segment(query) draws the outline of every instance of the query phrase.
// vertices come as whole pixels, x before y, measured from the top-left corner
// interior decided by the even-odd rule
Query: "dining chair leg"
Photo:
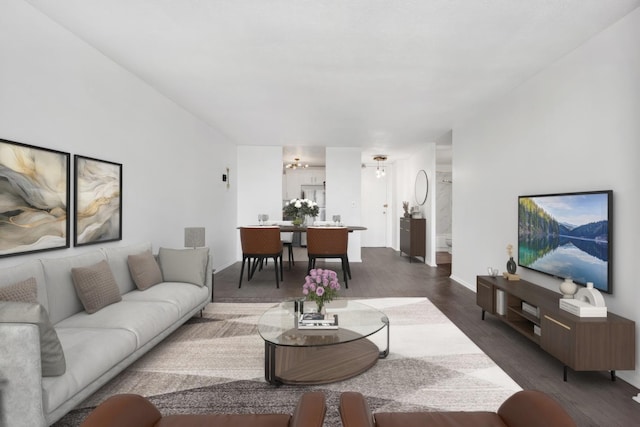
[[[346,257],[341,257],[341,261],[343,273],[343,277],[345,285],[345,288],[348,288],[348,274],[347,272],[348,270]]]
[[[280,272],[281,280],[284,281],[283,270],[283,255],[281,252],[279,257],[280,261]]]
[[[262,268],[262,260],[264,260],[260,257],[255,257],[257,258],[254,258],[252,263],[251,269],[248,280],[250,281],[253,277],[258,266],[260,266],[260,271]]]
[[[242,264],[241,273],[239,281],[239,285],[238,288],[241,288],[242,280],[244,272],[244,269],[246,258],[243,254]]]
[[[278,257],[276,256],[274,256],[274,267],[276,279],[276,287],[279,288],[279,276],[278,261]]]
[[[349,259],[348,261],[348,256],[349,255],[345,256],[346,262],[347,272],[349,279],[352,279],[351,273]]]
[[[288,252],[288,267],[290,271],[293,264],[294,267],[295,265],[294,257],[293,255],[292,244],[287,244]]]

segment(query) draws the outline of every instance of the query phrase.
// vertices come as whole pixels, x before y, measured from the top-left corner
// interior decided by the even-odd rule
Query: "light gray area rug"
[[[344,391],[358,391],[365,394],[373,411],[400,411],[421,410],[438,411],[497,410],[501,403],[520,387],[451,322],[427,298],[384,298],[359,300],[383,311],[389,318],[391,331],[390,354],[365,373],[351,379],[332,384],[315,386],[270,386],[264,380],[264,343],[257,332],[256,324],[260,315],[274,303],[213,303],[207,306],[202,317],[193,318],[163,342],[57,423],[56,427],[79,425],[92,408],[111,395],[119,393],[137,393],[148,397],[165,414],[188,413],[291,413],[301,393],[312,390],[325,392],[328,408],[325,427],[341,426],[337,408],[340,394]],[[371,338],[383,349],[386,343],[386,332]]]

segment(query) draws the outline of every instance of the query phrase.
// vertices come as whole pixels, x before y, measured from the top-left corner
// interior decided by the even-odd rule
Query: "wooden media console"
[[[564,380],[567,381],[567,367],[577,371],[611,371],[611,380],[615,380],[615,370],[635,370],[635,322],[609,312],[606,317],[579,317],[559,308],[561,294],[524,280],[510,281],[500,276],[477,276],[477,303],[482,309],[482,320],[487,312],[491,313],[537,344],[544,350],[559,360],[564,364]]]

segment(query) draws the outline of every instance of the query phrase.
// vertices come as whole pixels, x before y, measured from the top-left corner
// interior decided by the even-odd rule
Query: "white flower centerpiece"
[[[319,213],[319,208],[316,202],[308,199],[293,199],[285,204],[284,211],[285,216],[292,217],[294,218],[293,223],[295,225],[301,225],[304,221],[305,216],[317,217]]]

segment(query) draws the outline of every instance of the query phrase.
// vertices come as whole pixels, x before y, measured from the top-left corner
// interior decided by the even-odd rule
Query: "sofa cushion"
[[[139,302],[123,301],[110,305],[93,314],[82,312],[76,314],[56,324],[56,328],[93,328],[120,329],[127,330],[133,333],[136,339],[136,349],[141,347],[172,326],[181,318],[178,308],[170,302],[158,301],[152,304],[143,301]]]
[[[86,267],[77,267],[71,269],[72,278],[78,295],[87,313],[91,314],[111,304],[121,301],[121,296],[118,288],[108,263],[103,260],[94,265]]]
[[[0,269],[0,288],[31,278],[35,278],[37,285],[37,301],[50,313],[47,289],[42,265],[40,260],[32,260],[18,265]]]
[[[0,301],[11,301],[33,303],[37,303],[37,284],[34,276],[27,279],[7,286],[0,286]]]
[[[59,377],[42,379],[44,413],[49,413],[70,399],[101,376],[109,371],[136,351],[136,335],[130,331],[122,329],[94,328],[61,328],[56,325],[56,330],[63,348],[67,357],[67,370],[65,374]],[[83,312],[83,316],[90,316]]]
[[[39,330],[42,376],[58,376],[63,374],[66,369],[65,357],[59,339],[50,321],[46,310],[41,304],[9,301],[0,301],[0,322],[13,323],[25,323],[36,324]]]
[[[191,284],[179,282],[164,282],[144,291],[133,291],[123,295],[123,301],[154,302],[169,302],[173,304],[178,308],[180,317],[184,316],[193,310],[193,309],[209,299],[208,287],[198,287]]]
[[[110,266],[119,288],[122,295],[133,290],[137,289],[133,279],[131,275],[128,263],[128,256],[140,254],[148,251],[152,251],[152,245],[148,242],[118,247],[109,247],[102,249]]]
[[[60,258],[41,259],[48,291],[49,305],[48,310],[51,321],[55,326],[60,321],[84,310],[83,306],[77,295],[75,287],[72,280],[71,269],[77,267],[81,267],[93,265],[106,258],[103,252],[99,250],[95,250],[78,255]]]
[[[149,249],[141,254],[129,255],[128,258],[128,265],[134,282],[139,290],[145,290],[163,281],[161,270],[155,258]]]
[[[191,283],[200,286],[204,286],[206,281],[206,274],[209,252],[209,248],[181,249],[176,249],[160,248],[158,257],[164,281],[169,282],[180,282]]]

